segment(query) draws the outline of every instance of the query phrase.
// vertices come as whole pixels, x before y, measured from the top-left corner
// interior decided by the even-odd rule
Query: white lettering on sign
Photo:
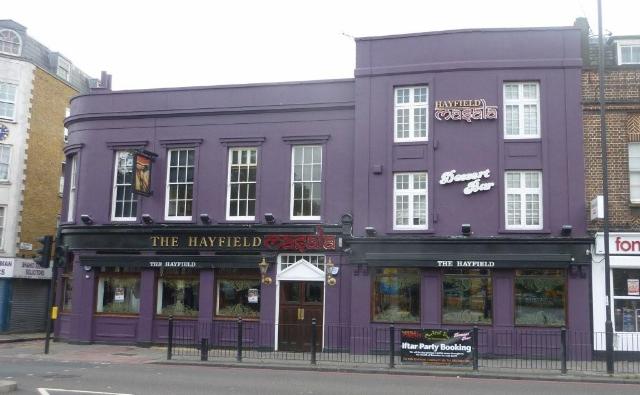
[[[468,261],[456,260],[457,261],[450,260],[440,260],[436,262],[438,267],[495,267],[495,261]]]
[[[483,178],[490,178],[490,169],[484,169],[486,170],[473,172],[456,174],[456,170],[447,171],[442,173],[439,184],[444,185],[456,182],[462,182],[469,181],[463,191],[466,196],[476,192],[489,190],[496,184],[492,182],[482,183],[479,181]]]
[[[468,100],[446,100],[436,101],[434,115],[437,120],[443,120],[445,121],[452,120],[456,121],[463,120],[470,123],[474,120],[478,120],[497,119],[497,106],[488,106],[485,99],[470,99]]]

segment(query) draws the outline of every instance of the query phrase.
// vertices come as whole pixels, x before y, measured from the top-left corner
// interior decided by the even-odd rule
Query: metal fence
[[[318,325],[314,323],[303,325],[290,325],[238,320],[205,322],[174,320],[169,318],[167,331],[167,359],[178,358],[209,360],[245,361],[274,360],[294,362],[348,364],[367,364],[390,367],[403,366],[428,366],[409,362],[402,362],[400,330],[392,325],[362,327],[333,324]],[[473,352],[468,364],[455,366],[462,369],[539,370],[563,372],[607,372],[604,349],[605,333],[578,332],[564,329],[525,329],[515,328],[499,329],[474,327],[473,332]],[[618,340],[614,360],[614,373],[640,374],[640,334],[629,335]]]

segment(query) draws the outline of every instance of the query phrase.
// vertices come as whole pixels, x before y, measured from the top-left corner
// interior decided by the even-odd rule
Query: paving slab
[[[0,393],[7,393],[15,391],[17,388],[17,383],[14,381],[4,380],[0,380]]]

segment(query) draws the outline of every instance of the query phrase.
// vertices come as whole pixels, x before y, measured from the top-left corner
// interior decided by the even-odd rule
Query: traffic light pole
[[[53,321],[52,316],[53,305],[55,304],[55,292],[57,280],[57,267],[58,265],[54,263],[52,266],[52,277],[49,290],[48,297],[47,308],[46,325],[45,344],[44,353],[47,354],[49,353],[49,347]]]

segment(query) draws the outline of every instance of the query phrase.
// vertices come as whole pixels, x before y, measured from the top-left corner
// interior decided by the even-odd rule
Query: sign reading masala
[[[456,121],[463,120],[469,123],[475,120],[484,120],[497,119],[497,106],[488,106],[485,99],[469,99],[467,100],[445,100],[435,101],[435,106],[434,115],[437,120],[447,121],[452,120]]]

